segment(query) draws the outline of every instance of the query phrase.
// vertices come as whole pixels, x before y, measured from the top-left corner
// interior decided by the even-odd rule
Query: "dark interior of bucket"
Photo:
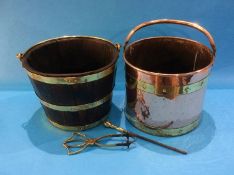
[[[79,37],[71,38],[56,39],[45,42],[34,47],[28,51],[25,55],[24,62],[25,69],[29,68],[34,71],[47,74],[68,74],[83,73],[93,71],[104,67],[108,65],[113,63],[117,58],[118,52],[114,45],[106,41],[99,39],[94,38]]]
[[[180,38],[160,37],[162,38],[151,38],[143,40],[138,41],[130,45],[126,49],[125,54],[125,58],[133,65],[141,69],[152,72],[160,73],[175,74],[182,73],[186,73],[198,70],[203,68],[209,65],[212,61],[212,55],[209,48],[199,43],[193,41]]]

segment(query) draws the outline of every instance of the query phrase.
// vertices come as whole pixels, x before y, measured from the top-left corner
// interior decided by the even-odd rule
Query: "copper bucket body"
[[[17,57],[22,61],[22,65],[26,70],[35,92],[38,97],[48,119],[56,127],[66,130],[85,130],[96,126],[104,121],[107,117],[111,106],[112,92],[114,85],[116,65],[120,46],[109,41],[101,38],[86,36],[65,36],[44,41],[35,45],[22,54],[18,54]]]
[[[201,115],[205,90],[209,73],[213,64],[216,50],[214,40],[207,30],[195,23],[177,20],[164,19],[160,20],[155,20],[143,23],[135,27],[129,34],[126,39],[124,49],[124,55],[126,74],[126,101],[125,114],[128,120],[137,128],[149,134],[164,136],[175,136],[184,134],[192,130],[198,126]],[[164,23],[169,24],[175,24],[182,25],[194,28],[202,32],[209,40],[212,49],[196,41],[188,39],[175,37],[154,37],[142,39],[129,44],[128,43],[133,34],[140,29],[147,26]]]

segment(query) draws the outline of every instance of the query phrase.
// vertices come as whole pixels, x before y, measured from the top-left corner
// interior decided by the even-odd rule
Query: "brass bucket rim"
[[[158,76],[165,77],[183,77],[193,75],[198,73],[205,72],[211,67],[212,67],[213,63],[214,63],[215,57],[212,53],[211,49],[205,45],[197,41],[190,39],[181,37],[167,36],[161,36],[157,37],[149,37],[137,40],[128,45],[124,50],[123,57],[126,64],[137,71],[144,73],[148,75]],[[183,73],[164,73],[148,71],[140,68],[136,66],[135,66],[128,61],[126,57],[126,49],[127,51],[129,47],[135,44],[145,40],[149,40],[150,39],[177,39],[186,41],[191,42],[193,43],[201,46],[207,50],[209,50],[210,55],[211,53],[211,58],[212,58],[209,64],[201,69],[196,70],[194,71]]]
[[[42,76],[47,77],[55,77],[57,78],[62,77],[60,78],[69,77],[81,77],[83,76],[95,74],[106,70],[107,69],[113,66],[117,61],[119,56],[120,48],[120,44],[117,43],[115,44],[112,42],[110,40],[99,37],[93,36],[73,35],[69,36],[65,36],[50,38],[39,42],[35,44],[28,49],[23,53],[19,53],[17,54],[17,58],[19,58],[22,63],[22,65],[27,71],[28,72],[33,74]],[[85,38],[89,39],[93,39],[100,40],[106,42],[116,49],[117,55],[116,53],[116,57],[113,57],[112,61],[106,65],[100,68],[90,71],[88,71],[80,73],[64,73],[60,74],[50,73],[44,73],[36,70],[29,65],[24,58],[29,52],[39,46],[47,43],[53,41],[57,40],[76,39],[76,38],[80,38],[85,39]]]

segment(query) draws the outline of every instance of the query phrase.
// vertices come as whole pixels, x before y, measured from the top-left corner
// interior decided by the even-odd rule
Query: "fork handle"
[[[128,133],[128,131],[120,127],[118,127],[113,124],[109,121],[105,121],[107,122],[104,122],[104,126],[108,128],[116,129],[118,131],[122,133]]]

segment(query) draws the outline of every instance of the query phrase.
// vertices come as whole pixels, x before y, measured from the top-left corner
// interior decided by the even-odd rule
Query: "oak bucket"
[[[137,128],[143,131],[154,135],[167,136],[174,136],[184,134],[194,129],[199,124],[203,103],[203,99],[206,87],[208,76],[214,61],[216,50],[215,44],[213,39],[209,32],[198,24],[185,21],[164,19],[146,22],[141,24],[132,29],[126,38],[124,49],[124,55],[126,74],[126,101],[125,114],[128,120]],[[199,42],[189,39],[169,36],[153,37],[141,39],[129,44],[130,39],[134,33],[144,27],[158,24],[174,24],[186,26],[196,29],[204,34],[208,39],[212,49]]]
[[[85,36],[67,36],[46,40],[35,45],[22,54],[18,54],[17,56],[22,62],[23,67],[25,68],[30,79],[36,94],[39,98],[42,106],[50,122],[56,127],[67,130],[83,130],[94,127],[104,121],[107,117],[111,106],[112,92],[114,85],[116,63],[119,52],[119,44],[114,44],[107,40],[101,38]]]

